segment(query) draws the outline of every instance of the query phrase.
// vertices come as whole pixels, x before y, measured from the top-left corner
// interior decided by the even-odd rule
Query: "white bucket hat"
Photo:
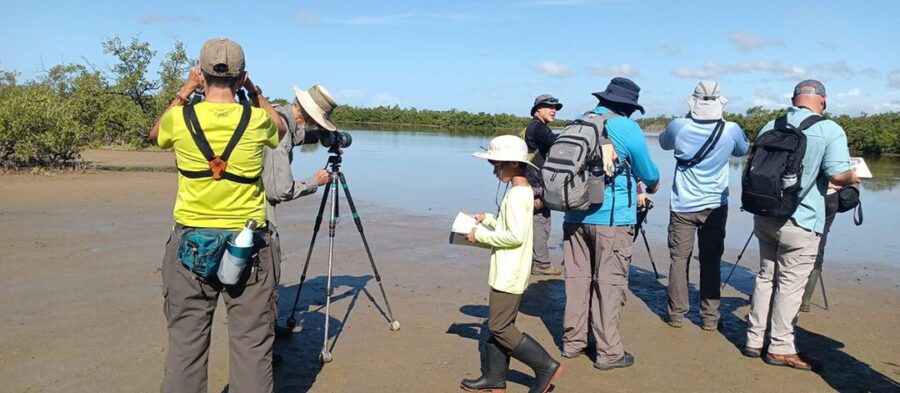
[[[511,135],[504,135],[493,138],[490,142],[488,151],[472,153],[474,157],[495,161],[512,161],[525,163],[537,169],[539,169],[528,160],[528,151],[527,146],[524,140],[517,136]]]
[[[721,96],[720,87],[716,81],[705,80],[698,83],[693,94],[686,99],[690,109],[691,118],[695,120],[718,120],[722,118],[723,114],[723,109],[729,100]]]
[[[317,84],[305,91],[294,85],[293,88],[297,99],[304,111],[311,116],[316,123],[323,128],[329,131],[335,131],[336,127],[331,120],[332,111],[338,106],[330,94],[322,85]]]

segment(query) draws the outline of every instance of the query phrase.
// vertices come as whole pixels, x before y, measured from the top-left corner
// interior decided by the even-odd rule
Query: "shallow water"
[[[344,152],[343,171],[354,199],[357,203],[365,225],[366,209],[373,208],[369,203],[391,209],[400,209],[417,214],[446,217],[448,230],[452,218],[461,207],[469,211],[496,211],[504,189],[497,190],[498,183],[492,172],[492,167],[483,160],[472,157],[471,153],[487,146],[491,136],[473,135],[452,135],[434,132],[352,130],[353,145]],[[860,263],[872,262],[900,266],[896,253],[898,236],[893,230],[900,215],[900,159],[884,158],[866,158],[875,178],[863,183],[861,196],[865,217],[863,226],[855,226],[849,213],[838,214],[828,241],[826,260]],[[659,167],[662,180],[659,193],[652,197],[657,207],[650,213],[647,226],[647,236],[653,242],[665,242],[668,219],[668,201],[675,161],[670,153],[660,150],[656,136],[648,136],[647,141],[652,157]],[[752,230],[752,215],[740,211],[740,172],[744,159],[732,160],[730,179],[730,206],[726,247],[731,250],[741,250]],[[303,178],[325,165],[328,155],[327,150],[318,145],[295,148],[293,168],[295,177]],[[561,239],[562,213],[554,212],[551,242]],[[294,203],[318,203],[321,198],[313,196]],[[725,260],[734,260],[733,252],[726,251]],[[751,241],[750,248],[756,249],[756,241]]]

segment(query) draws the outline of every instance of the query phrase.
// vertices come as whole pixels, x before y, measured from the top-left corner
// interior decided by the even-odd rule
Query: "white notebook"
[[[859,178],[868,179],[873,178],[872,174],[865,162],[863,158],[859,157],[851,157],[850,160],[851,168],[855,169],[856,174]]]
[[[465,245],[483,248],[491,248],[490,246],[480,243],[469,242],[466,237],[468,233],[479,225],[473,217],[461,210],[456,217],[451,228],[449,242],[450,244]]]

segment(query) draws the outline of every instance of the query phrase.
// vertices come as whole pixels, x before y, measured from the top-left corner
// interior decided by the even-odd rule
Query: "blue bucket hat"
[[[640,87],[628,78],[620,77],[615,77],[609,83],[605,91],[592,93],[596,98],[634,106],[644,114],[645,110],[638,102]]]

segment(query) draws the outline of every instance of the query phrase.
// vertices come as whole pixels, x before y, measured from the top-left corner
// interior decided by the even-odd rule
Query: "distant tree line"
[[[197,61],[188,56],[182,43],[176,41],[171,49],[159,58],[149,44],[136,37],[127,43],[116,37],[102,42],[104,53],[113,59],[112,65],[101,67],[86,62],[55,65],[34,80],[22,81],[16,71],[0,70],[0,167],[49,167],[67,165],[77,161],[84,148],[104,146],[123,146],[140,149],[152,146],[147,132],[180,88],[189,69]],[[453,109],[443,111],[395,107],[362,108],[341,106],[336,109],[333,120],[341,126],[370,125],[380,128],[411,127],[438,130],[442,132],[476,132],[485,134],[516,133],[522,130],[531,118],[506,114],[474,113]],[[846,130],[851,148],[855,153],[900,155],[900,113],[891,113],[852,117],[845,115],[831,117]],[[764,124],[783,112],[754,107],[742,114],[728,113],[725,118],[740,124],[752,140]],[[645,131],[659,132],[674,118],[668,115],[637,120]],[[569,120],[559,119],[550,124],[554,128],[562,128]],[[154,76],[149,70],[154,61],[158,61],[158,70]],[[285,104],[290,101],[273,97],[273,102]]]

